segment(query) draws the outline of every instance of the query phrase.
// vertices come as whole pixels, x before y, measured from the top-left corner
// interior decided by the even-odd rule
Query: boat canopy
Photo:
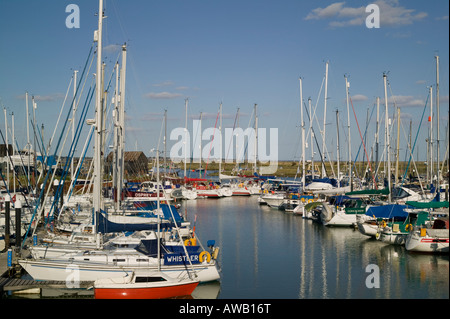
[[[385,195],[389,195],[389,189],[387,188],[385,188],[380,190],[374,189],[364,190],[354,191],[346,193],[344,194],[348,196],[353,196],[357,195],[358,196]]]
[[[401,217],[405,218],[408,216],[408,212],[405,211],[406,205],[391,204],[387,204],[389,205],[373,206],[368,208],[366,214],[367,215],[372,217],[373,216],[377,218],[388,218]]]
[[[447,201],[441,201],[443,202],[435,201],[426,202],[410,201],[406,201],[406,204],[412,206],[416,208],[424,209],[431,208],[448,208],[449,206],[449,202]]]

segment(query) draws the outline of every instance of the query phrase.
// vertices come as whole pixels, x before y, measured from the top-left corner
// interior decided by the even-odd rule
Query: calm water
[[[196,214],[196,232],[203,243],[212,238],[220,248],[221,282],[216,294],[219,299],[237,298],[264,299],[299,299],[353,298],[357,299],[390,298],[449,298],[449,256],[425,255],[409,253],[404,248],[385,244],[369,238],[350,228],[329,228],[312,221],[265,206],[259,206],[255,197],[232,197],[217,199],[201,199],[185,202],[182,211],[186,209],[189,220],[193,221]],[[372,271],[366,272],[366,267],[371,264],[379,267],[379,288],[366,288],[366,278],[372,275]]]
[[[184,202],[179,213],[187,213],[188,218],[196,228],[196,232],[203,245],[212,238],[220,248],[219,259],[221,270],[221,282],[199,285],[191,296],[197,299],[367,299],[386,299],[449,298],[449,256],[425,255],[409,253],[404,248],[385,244],[362,235],[356,230],[349,228],[329,228],[312,221],[265,206],[258,205],[257,197],[232,197],[217,199],[200,199]],[[93,291],[82,291],[43,289],[41,295],[30,295],[25,298],[93,298]],[[379,269],[379,288],[367,288],[366,280],[373,272],[366,272],[367,265],[376,265]]]

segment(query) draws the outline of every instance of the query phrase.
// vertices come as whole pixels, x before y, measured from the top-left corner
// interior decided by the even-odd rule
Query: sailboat
[[[191,295],[199,283],[199,281],[188,278],[190,277],[173,278],[164,273],[158,272],[151,272],[141,271],[119,278],[109,278],[99,279],[94,282],[94,295],[95,299],[165,299]]]
[[[405,247],[408,251],[428,253],[449,253],[449,223],[448,212],[449,202],[447,201],[440,202],[434,201],[428,202],[407,202],[407,204],[419,210],[432,210],[442,208],[447,208],[446,214],[441,214],[440,212],[430,213],[430,222],[417,225],[409,233],[405,241]]]

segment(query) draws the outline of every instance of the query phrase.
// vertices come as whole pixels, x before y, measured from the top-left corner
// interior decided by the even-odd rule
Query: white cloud
[[[335,27],[356,26],[363,25],[368,14],[365,10],[366,6],[356,7],[346,7],[344,2],[335,2],[324,8],[318,8],[314,9],[306,16],[305,20],[319,20],[326,19],[331,20],[328,26]],[[414,22],[422,20],[429,15],[425,12],[418,12],[414,9],[408,9],[399,5],[399,0],[380,0],[373,2],[380,8],[380,26],[396,26],[412,24]]]
[[[145,93],[145,97],[151,99],[173,99],[182,97],[183,95],[178,93],[162,92],[157,93],[151,92],[146,94]]]
[[[45,95],[33,95],[29,93],[28,96],[30,104],[33,97],[36,102],[41,101],[54,101],[62,99],[64,96],[65,95],[61,93],[57,93]],[[21,100],[25,100],[25,94],[23,94],[16,97],[16,98]]]
[[[358,94],[351,97],[351,98],[353,102],[361,101],[365,101],[368,100],[368,97],[364,95],[360,94]]]
[[[121,49],[122,45],[116,44],[111,44],[109,45],[108,45],[104,47],[103,46],[103,51],[106,53],[111,53],[119,51]]]
[[[411,96],[397,95],[395,96],[388,97],[388,104],[389,106],[408,107],[424,107],[426,102],[422,99]],[[384,100],[383,98],[381,102],[379,103],[384,104]]]
[[[153,84],[154,87],[165,87],[174,85],[174,82],[169,80],[168,81],[160,82],[162,83]]]

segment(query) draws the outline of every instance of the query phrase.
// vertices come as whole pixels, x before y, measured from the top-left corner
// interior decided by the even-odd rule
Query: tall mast
[[[387,78],[386,74],[383,74],[384,85],[385,103],[385,134],[386,138],[387,158],[387,166],[388,173],[387,171],[388,188],[389,192],[388,197],[388,201],[391,202],[391,174],[390,153],[390,142],[389,125],[388,120],[389,122],[388,110],[387,89],[387,83],[386,85]]]
[[[340,111],[336,110],[336,117],[337,135],[337,175],[338,187],[340,187],[340,157],[339,140],[339,112]]]
[[[76,105],[75,101],[77,86],[77,70],[74,70],[74,76],[73,74],[74,79],[73,88],[73,93],[72,112],[72,143],[74,143],[75,133],[75,121]],[[75,176],[74,171],[74,158],[72,155],[71,164],[71,177],[73,181]]]
[[[300,76],[299,80],[300,90],[300,102],[301,116],[301,120],[302,140],[302,189],[304,190],[306,178],[305,180],[305,129],[304,125],[303,108],[303,100],[302,83],[302,79]]]
[[[258,122],[257,109],[257,105],[255,102],[254,106],[255,120],[255,144],[254,148],[255,152],[254,159],[254,172],[257,172],[257,163],[258,143]]]
[[[28,154],[27,173],[27,181],[29,184],[30,178],[30,158],[31,146],[29,134],[29,117],[28,98],[28,92],[26,92],[26,113],[27,131],[27,146]]]
[[[15,155],[15,125],[14,112],[12,112],[12,149],[12,155]],[[13,175],[13,188],[15,194],[16,188],[16,180],[15,171],[13,167],[14,172]],[[8,161],[8,168],[9,166],[9,159]],[[8,187],[9,189],[9,185],[8,183]],[[7,146],[8,148],[8,143]]]
[[[119,120],[119,63],[117,62],[115,66],[115,73],[116,79],[114,101],[113,124],[114,128],[113,149],[112,154],[113,152],[113,162],[112,166],[113,174],[113,183],[112,185],[114,193],[115,206],[116,212],[119,208],[119,198],[120,194],[118,192],[118,181],[119,177],[118,172],[118,151],[119,125],[120,127]]]
[[[400,109],[401,108],[397,107],[397,134],[396,153],[396,162],[395,181],[395,185],[398,186],[398,179],[399,161],[399,156],[400,130]]]
[[[9,155],[10,157],[9,150],[8,131],[7,115],[6,108],[4,108],[5,125],[5,129],[6,133],[5,132],[6,138],[6,153],[8,157],[7,164],[7,190],[11,189],[10,188],[9,173],[10,168],[10,164]],[[14,139],[12,144],[14,145]],[[13,168],[14,170],[14,165]],[[15,192],[15,189],[14,190]]]
[[[351,163],[352,161],[351,144],[350,123],[350,119],[349,98],[349,89],[350,83],[349,83],[346,75],[344,75],[346,88],[346,94],[347,114],[347,118],[348,138],[348,170],[349,186],[351,187],[351,191],[353,189],[352,180],[352,167]]]
[[[164,126],[165,130],[164,139],[164,168],[166,171],[167,165],[166,159],[167,155],[166,145],[167,143],[167,108],[164,112]]]
[[[119,166],[118,177],[118,203],[120,203],[122,197],[122,193],[124,174],[124,166],[125,162],[124,158],[125,146],[125,94],[126,72],[126,64],[127,52],[125,43],[122,47],[122,56],[120,76],[120,81],[119,112],[119,151],[118,162]]]
[[[312,128],[312,122],[313,124],[312,117],[312,113],[311,98],[308,98],[308,102],[310,118],[310,129],[309,127],[311,138],[311,156],[312,174],[312,178],[313,180],[315,175],[314,162],[314,150],[313,152],[314,146],[313,140],[314,138],[314,134]]]
[[[328,66],[329,62],[327,60],[326,64],[325,83],[325,87],[324,106],[324,114],[322,138],[323,138],[322,149],[323,154],[325,155],[325,143],[326,125],[326,121],[327,101],[327,92],[328,72]],[[322,177],[325,177],[326,173],[325,166],[325,162],[326,161],[322,160]]]
[[[430,165],[429,171],[430,177],[429,181],[431,185],[433,182],[433,109],[432,86],[429,87],[430,103],[430,123],[429,142],[429,149]]]
[[[219,136],[221,137],[222,131],[222,103],[220,103],[219,112],[220,121],[219,124],[219,132],[220,132]],[[219,160],[219,182],[221,181],[221,177],[220,177],[222,173],[221,165],[222,163],[222,147],[221,142],[220,145],[221,145],[219,155],[220,153]]]
[[[376,137],[375,153],[376,157],[375,164],[376,162],[375,169],[375,173],[377,177],[378,171],[379,153],[379,132],[380,114],[379,110],[380,112],[379,106],[380,108],[380,99],[378,96],[376,99],[377,108],[376,123],[376,134],[375,139]],[[378,178],[374,179],[377,180],[377,179]]]
[[[98,29],[96,32],[95,36],[97,43],[97,56],[96,79],[96,101],[95,138],[94,161],[94,182],[93,203],[94,213],[99,212],[102,207],[102,202],[101,198],[102,194],[102,174],[101,170],[102,132],[102,117],[103,115],[102,104],[102,35],[103,5],[103,0],[99,0],[98,23]]]
[[[439,56],[435,55],[436,61],[436,116],[437,120],[436,127],[436,152],[437,174],[437,178],[436,187],[437,193],[439,193],[440,173],[439,167],[440,163],[440,131],[439,124],[440,120],[439,99]]]
[[[200,112],[200,125],[199,129],[200,133],[200,157],[199,174],[200,179],[202,176],[202,112]]]
[[[184,176],[186,179],[186,171],[187,153],[187,142],[188,144],[187,135],[187,131],[188,133],[187,126],[187,114],[188,100],[186,97],[185,102],[185,140],[184,138],[185,142],[184,155],[185,155],[184,162]]]

